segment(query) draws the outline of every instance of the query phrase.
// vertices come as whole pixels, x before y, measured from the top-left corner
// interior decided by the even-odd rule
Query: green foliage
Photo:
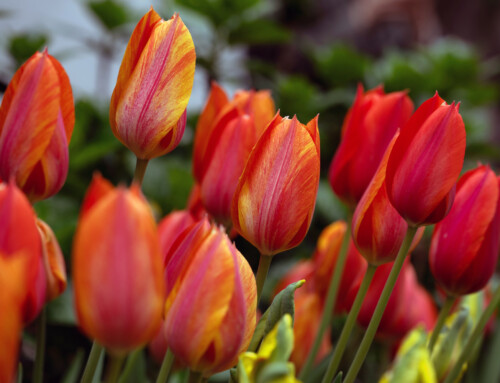
[[[113,31],[113,30],[126,24],[131,21],[130,13],[126,6],[118,1],[110,0],[93,0],[88,2],[87,6],[92,13],[102,24],[108,31]]]
[[[20,66],[37,51],[41,51],[48,44],[49,40],[48,36],[44,34],[35,34],[23,33],[15,35],[9,37],[8,47],[8,51],[11,56],[15,62],[16,67]]]
[[[289,41],[291,36],[290,31],[282,27],[278,24],[272,21],[263,19],[255,19],[253,20],[243,21],[230,30],[228,34],[228,40],[229,44],[247,44],[251,45],[258,44],[262,44],[283,43]]]
[[[217,28],[225,24],[234,17],[238,17],[244,12],[258,4],[261,0],[176,0],[176,3],[190,9],[195,12],[205,17]]]

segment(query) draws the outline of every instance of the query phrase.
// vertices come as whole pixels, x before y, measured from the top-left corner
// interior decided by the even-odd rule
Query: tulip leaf
[[[127,359],[125,366],[118,382],[122,383],[147,382],[146,367],[146,361],[143,349],[141,349],[131,352]]]
[[[9,45],[8,49],[10,54],[15,61],[17,66],[21,65],[36,52],[41,50],[47,45],[48,41],[48,37],[43,34],[23,34],[25,33],[16,35],[10,37],[9,41]]]
[[[251,45],[264,44],[283,43],[289,41],[291,37],[291,32],[271,20],[259,19],[249,21],[245,21],[229,31],[228,40],[229,44],[249,44]]]
[[[118,27],[122,26],[130,21],[129,13],[127,9],[124,5],[112,0],[107,0],[101,1],[95,0],[88,3],[88,7],[91,11],[99,20],[107,30],[111,31]]]
[[[342,383],[342,380],[343,374],[341,370],[334,379],[332,383]]]
[[[271,383],[277,381],[281,378],[285,378],[290,376],[294,376],[294,369],[293,364],[286,362],[273,362],[263,367],[259,374],[257,379],[257,383]]]
[[[249,351],[256,351],[262,339],[269,333],[285,313],[290,314],[293,321],[294,315],[294,294],[296,289],[302,286],[305,282],[305,280],[300,280],[289,285],[279,293],[275,297],[269,308],[265,312],[257,325],[249,347]]]

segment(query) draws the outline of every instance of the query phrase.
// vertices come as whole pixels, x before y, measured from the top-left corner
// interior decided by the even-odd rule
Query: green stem
[[[43,381],[44,355],[45,351],[46,335],[46,309],[44,306],[37,320],[37,336],[36,353],[34,369],[33,380],[34,383],[42,383]]]
[[[428,346],[428,348],[431,354],[436,343],[438,339],[439,335],[448,315],[450,312],[452,307],[455,302],[456,298],[448,296],[447,297],[440,311],[439,316],[436,323],[431,336]]]
[[[333,355],[328,367],[327,371],[321,383],[329,383],[333,380],[338,368],[356,320],[376,270],[377,266],[369,264],[351,309],[348,315],[337,344]]]
[[[496,330],[494,334],[487,353],[486,354],[485,361],[481,369],[482,373],[482,378],[480,381],[484,383],[496,383],[500,381],[500,363],[498,363],[498,355],[500,355],[500,331],[498,331],[500,324],[500,320],[497,319],[495,325]]]
[[[94,341],[92,346],[86,366],[80,383],[92,383],[98,363],[104,348],[95,341]]]
[[[260,256],[259,263],[256,275],[257,293],[257,304],[258,306],[261,296],[262,292],[268,272],[271,264],[272,258],[273,257],[261,254]]]
[[[124,368],[120,378],[120,382],[127,382],[130,380],[129,377],[136,369],[143,352],[143,348],[139,348],[131,352],[127,359],[127,361]]]
[[[118,382],[124,361],[125,361],[125,355],[116,355],[108,354],[109,358],[109,360],[106,375],[105,383],[114,383]]]
[[[190,370],[189,374],[189,378],[188,382],[191,383],[198,383],[202,382],[203,378],[202,374],[199,372],[195,372],[197,371]]]
[[[157,378],[156,383],[166,383],[170,373],[170,371],[174,362],[175,357],[173,353],[171,351],[169,347],[166,352],[161,366],[160,371]]]
[[[310,373],[318,352],[325,332],[331,322],[331,319],[335,305],[339,286],[343,273],[351,237],[351,220],[349,215],[347,222],[347,227],[342,242],[333,274],[331,278],[319,328],[308,356],[299,376],[299,380],[304,380]]]
[[[467,363],[472,354],[476,344],[482,336],[484,329],[490,318],[500,303],[500,286],[498,286],[488,306],[481,316],[467,342],[462,350],[456,363],[445,379],[444,383],[451,383],[456,381],[461,371],[464,364]]]
[[[391,294],[395,285],[400,272],[402,268],[411,244],[417,229],[416,227],[408,227],[406,234],[385,285],[374,312],[364,336],[351,365],[343,382],[344,383],[353,383],[365,359],[375,335]]]
[[[134,182],[138,184],[141,188],[146,169],[149,161],[148,159],[141,159],[137,158],[136,166],[134,176]]]

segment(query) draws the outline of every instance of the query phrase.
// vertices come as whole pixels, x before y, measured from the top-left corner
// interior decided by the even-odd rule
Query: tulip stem
[[[495,383],[500,381],[500,363],[498,363],[498,355],[500,355],[500,331],[497,331],[500,327],[500,318],[497,317],[495,327],[497,330],[494,334],[486,354],[485,360],[481,369],[482,373],[481,380],[479,380],[483,383]]]
[[[143,180],[149,160],[147,159],[143,159],[137,158],[136,166],[134,176],[134,182],[138,184],[141,188],[142,186]]]
[[[353,383],[365,359],[375,335],[388,302],[409,250],[417,229],[416,227],[408,227],[402,244],[389,275],[375,309],[365,334],[344,380],[343,383]]]
[[[337,371],[348,341],[367,292],[376,270],[377,266],[369,264],[360,286],[354,302],[348,315],[335,349],[334,353],[330,362],[326,373],[321,383],[330,383],[333,379]]]
[[[98,363],[104,348],[95,341],[94,341],[92,346],[86,366],[80,383],[91,383],[93,380]]]
[[[174,362],[175,357],[169,347],[166,352],[161,366],[160,371],[157,378],[156,383],[166,383],[170,373],[170,371]]]
[[[432,354],[433,349],[438,339],[439,335],[448,315],[450,312],[452,307],[455,302],[456,298],[448,296],[447,297],[440,311],[439,316],[436,323],[429,341],[428,348],[430,353]]]
[[[37,337],[36,352],[33,379],[33,383],[42,383],[43,381],[44,355],[45,351],[46,335],[46,310],[44,306],[37,320],[37,332],[36,339]]]
[[[202,382],[203,378],[202,373],[191,370],[189,372],[189,378],[188,382],[191,383],[198,383]]]
[[[259,263],[256,275],[257,295],[257,306],[260,300],[263,289],[268,272],[271,264],[272,258],[273,257],[261,254],[260,256]]]
[[[443,383],[451,383],[456,381],[459,375],[462,370],[462,366],[469,361],[469,359],[472,355],[477,343],[480,339],[487,324],[489,319],[497,308],[500,302],[500,285],[494,293],[489,304],[482,314],[473,331],[462,350],[456,363],[447,376]]]
[[[118,382],[122,368],[123,365],[125,360],[125,355],[114,355],[108,354],[109,358],[108,367],[107,367],[105,383],[114,383]]]
[[[338,290],[343,273],[348,251],[349,245],[351,238],[351,218],[349,214],[347,221],[347,226],[346,231],[344,234],[334,271],[331,278],[323,311],[321,321],[312,346],[308,356],[299,376],[299,380],[303,380],[310,375],[311,369],[313,365],[320,347],[324,334],[330,324],[336,301]]]

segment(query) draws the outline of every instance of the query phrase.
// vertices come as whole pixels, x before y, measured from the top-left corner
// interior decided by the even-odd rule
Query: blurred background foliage
[[[354,97],[357,85],[362,83],[366,89],[382,84],[387,92],[406,89],[417,106],[437,91],[447,101],[459,101],[468,134],[466,167],[474,166],[479,160],[497,166],[500,160],[499,103],[500,33],[494,33],[500,23],[500,6],[497,1],[473,1],[350,0],[176,0],[155,2],[155,8],[164,19],[179,11],[193,35],[197,53],[197,79],[192,93],[203,100],[211,81],[219,81],[230,93],[239,88],[270,89],[282,115],[296,115],[303,123],[320,113],[322,177],[314,220],[306,240],[300,247],[276,258],[270,275],[276,279],[298,258],[312,255],[318,235],[327,224],[345,216],[343,208],[333,195],[326,178],[329,165],[339,141],[343,118]],[[52,226],[59,240],[70,270],[71,244],[81,201],[94,171],[98,171],[115,184],[130,183],[136,159],[111,134],[108,118],[109,97],[114,83],[111,67],[119,64],[132,29],[150,5],[143,3],[139,12],[129,1],[113,0],[79,2],[82,9],[100,26],[100,37],[92,38],[76,31],[75,40],[83,43],[96,57],[96,88],[94,94],[77,94],[75,100],[76,122],[70,146],[70,167],[66,184],[58,195],[36,205],[37,214]],[[191,156],[194,128],[201,108],[190,108],[185,136],[177,149],[166,156],[151,161],[144,182],[144,191],[159,218],[173,210],[184,208],[193,182],[191,174]],[[89,344],[74,328],[71,283],[68,292],[50,305],[49,348],[46,381],[74,382]],[[29,30],[13,33],[4,32],[2,54],[10,64],[0,72],[1,88],[3,92],[15,70],[36,51],[51,46],[52,35],[34,25]],[[420,279],[432,288],[427,271],[425,245],[418,248],[414,257]],[[236,243],[251,262],[255,263],[255,251],[240,238]],[[74,49],[55,53],[63,64],[77,54]],[[29,332],[23,347],[23,358],[33,357]],[[142,355],[137,360],[142,379],[150,367]],[[372,358],[364,374],[375,372],[378,361]],[[0,18],[9,18],[12,12],[0,10]]]

